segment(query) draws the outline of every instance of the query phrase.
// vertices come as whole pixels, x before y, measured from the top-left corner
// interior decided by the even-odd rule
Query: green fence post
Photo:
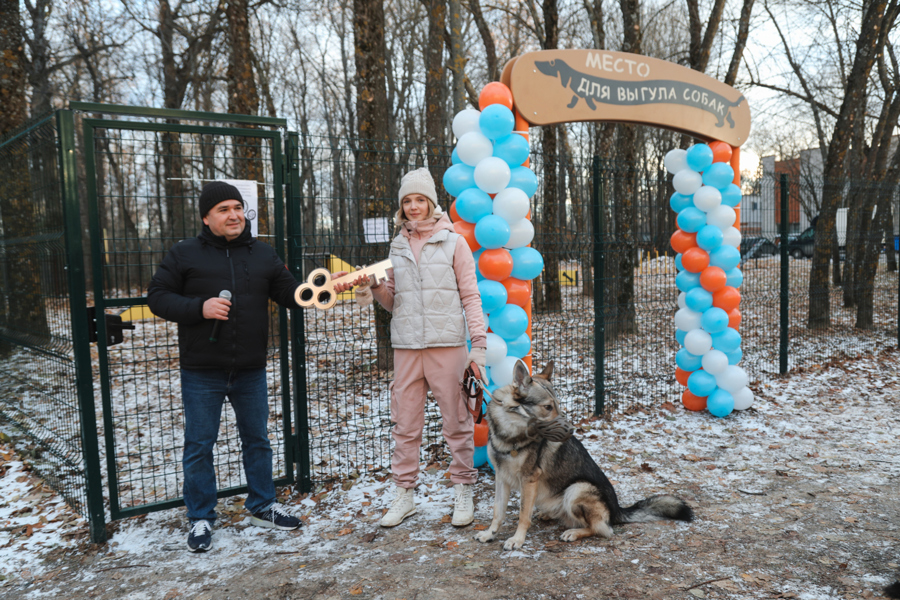
[[[603,308],[605,283],[603,278],[605,270],[602,234],[603,229],[602,182],[600,171],[600,156],[594,156],[592,162],[592,190],[593,252],[594,276],[593,287],[595,328],[594,343],[595,365],[595,401],[594,416],[601,416],[605,409],[605,318]]]
[[[292,440],[295,453],[296,479],[301,493],[306,493],[312,490],[310,467],[310,453],[305,338],[304,309],[291,310],[291,342],[293,358],[294,394],[294,435]],[[299,134],[290,131],[286,138],[286,156],[288,192],[286,206],[289,219],[288,252],[288,263],[295,277],[303,279],[303,249],[299,159]]]
[[[56,115],[59,140],[59,169],[65,219],[66,268],[68,282],[77,396],[80,414],[83,458],[85,464],[87,508],[91,541],[95,543],[106,542],[105,518],[99,444],[93,388],[86,297],[86,283],[77,184],[77,174],[74,115],[71,110],[59,110]]]
[[[780,177],[780,255],[781,259],[780,272],[780,340],[779,356],[780,360],[780,374],[786,374],[788,370],[789,288],[788,219],[789,214],[788,207],[789,198],[788,187],[789,182],[787,174],[782,173]]]

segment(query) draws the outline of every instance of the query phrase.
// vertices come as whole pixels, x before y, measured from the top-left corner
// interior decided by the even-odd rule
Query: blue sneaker
[[[267,528],[273,528],[283,530],[297,530],[301,525],[301,521],[284,510],[277,502],[267,509],[253,514],[250,521],[254,525]]]
[[[194,552],[204,552],[210,549],[212,537],[212,524],[206,520],[198,520],[193,523],[190,530],[187,542],[189,551]]]

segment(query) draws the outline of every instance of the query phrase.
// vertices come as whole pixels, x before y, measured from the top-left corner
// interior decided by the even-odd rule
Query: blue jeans
[[[272,473],[272,461],[273,455],[267,433],[268,410],[266,373],[264,368],[232,370],[206,370],[180,369],[185,423],[183,462],[184,481],[183,494],[190,522],[202,519],[214,522],[216,518],[217,489],[213,455],[213,450],[219,431],[222,408],[226,396],[232,405],[240,437],[244,470],[249,492],[244,506],[249,512],[254,513],[264,510],[275,502],[275,490]]]

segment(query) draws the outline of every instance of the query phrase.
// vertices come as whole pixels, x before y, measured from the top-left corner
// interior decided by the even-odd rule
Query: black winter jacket
[[[148,306],[155,315],[178,323],[180,362],[184,369],[236,369],[265,367],[268,338],[268,298],[287,308],[297,308],[293,296],[298,284],[272,247],[252,238],[249,221],[240,236],[230,242],[219,236],[215,236],[206,225],[197,237],[178,242],[172,247],[152,279],[148,289]],[[232,305],[226,321],[221,321],[216,344],[209,341],[215,320],[202,317],[202,305],[207,299],[217,297],[223,289],[230,291]]]

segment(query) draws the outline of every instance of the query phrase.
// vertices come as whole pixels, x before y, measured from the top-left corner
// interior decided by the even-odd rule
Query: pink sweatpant
[[[398,487],[415,488],[418,482],[420,450],[425,422],[425,406],[427,390],[431,389],[438,404],[442,417],[442,433],[453,455],[450,467],[451,481],[455,484],[470,484],[476,481],[477,471],[473,466],[474,444],[474,425],[472,416],[466,408],[461,383],[466,368],[467,348],[463,347],[417,349],[394,349],[395,380],[391,385],[391,419],[394,423],[392,434],[395,444],[392,460],[392,480]]]

